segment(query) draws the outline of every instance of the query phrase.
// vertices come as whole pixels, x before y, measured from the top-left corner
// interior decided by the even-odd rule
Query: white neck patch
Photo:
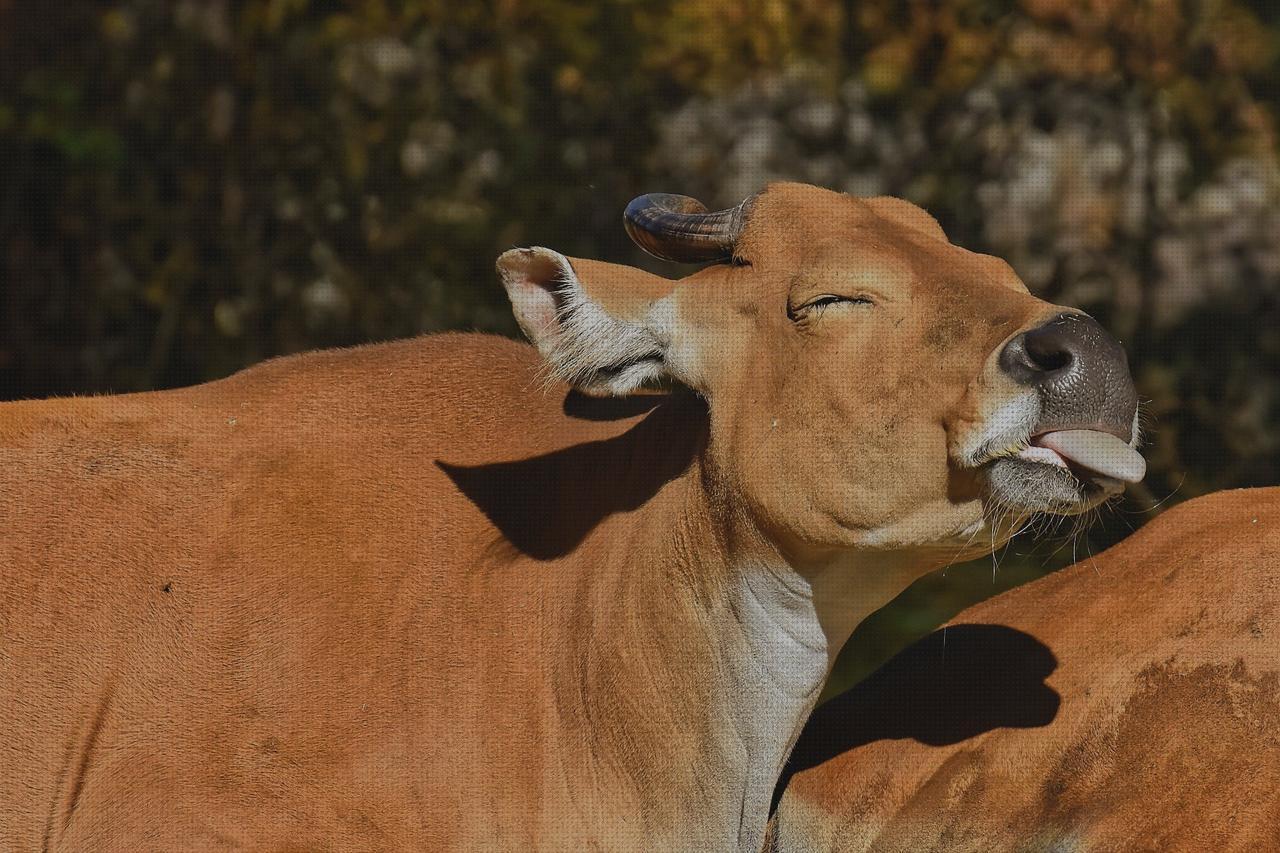
[[[785,566],[780,569],[755,562],[740,571],[730,598],[743,643],[729,659],[730,676],[739,693],[729,710],[746,755],[746,780],[738,838],[739,850],[760,850],[774,784],[826,681],[830,660],[826,638],[819,622],[808,582]]]
[[[728,663],[740,694],[730,710],[747,756],[747,781],[738,841],[740,850],[759,851],[774,784],[824,686],[834,660],[856,625],[903,590],[919,573],[910,569],[917,562],[904,555],[900,558],[845,555],[805,576],[780,560],[775,565],[756,561],[740,566],[730,598],[743,640],[742,653]]]

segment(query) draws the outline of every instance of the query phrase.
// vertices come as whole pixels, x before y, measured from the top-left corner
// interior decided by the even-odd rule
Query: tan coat
[[[518,318],[537,348],[483,335],[450,335],[276,360],[210,385],[152,394],[0,405],[0,849],[140,853],[152,850],[758,850],[776,777],[852,626],[924,572],[1000,542],[1036,504],[1035,490],[986,477],[1032,439],[1039,410],[1035,391],[1010,379],[997,362],[1004,342],[1064,310],[1031,297],[1005,264],[952,246],[923,211],[890,199],[862,201],[810,187],[775,185],[757,199],[734,264],[716,264],[678,281],[539,249],[507,252],[498,265]],[[1105,494],[1047,467],[1062,512],[1094,507]],[[596,400],[569,390],[558,375],[596,394],[627,394],[653,378],[685,386],[671,395]]]
[[[1191,501],[1160,516],[1124,542],[1096,557],[965,611],[952,621],[944,648],[940,633],[885,667],[877,676],[816,712],[795,754],[797,768],[778,810],[777,851],[901,852],[1143,851],[1221,853],[1280,850],[1280,489],[1227,491]]]

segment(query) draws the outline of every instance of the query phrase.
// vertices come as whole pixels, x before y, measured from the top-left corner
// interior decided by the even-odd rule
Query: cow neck
[[[885,552],[843,553],[805,561],[787,558],[749,523],[741,523],[730,547],[728,593],[736,619],[731,629],[741,653],[730,661],[741,701],[736,707],[736,724],[751,756],[739,843],[743,849],[758,849],[776,780],[818,699],[834,661],[857,625],[895,596],[921,573],[914,557]]]
[[[600,588],[628,603],[612,610],[620,618],[596,625],[610,644],[627,643],[633,653],[627,662],[637,682],[658,686],[681,731],[703,733],[700,744],[690,744],[695,762],[715,771],[714,783],[736,798],[740,849],[759,849],[774,784],[825,683],[832,663],[857,623],[884,604],[919,574],[907,561],[884,554],[846,554],[800,564],[787,558],[739,511],[702,464],[694,464],[661,497],[638,510],[633,541],[622,545],[634,559],[614,562],[627,568],[614,582]]]

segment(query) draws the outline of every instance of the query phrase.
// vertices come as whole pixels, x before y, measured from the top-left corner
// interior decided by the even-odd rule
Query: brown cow
[[[1067,851],[1224,853],[1280,850],[1280,489],[1230,491],[1195,500],[1162,515],[1118,546],[1075,566],[971,608],[945,628],[898,657],[867,681],[816,711],[794,754],[793,776],[777,811],[777,851],[977,852]]]
[[[718,261],[679,281],[538,248],[505,253],[498,264],[519,321],[537,348],[483,335],[450,335],[281,359],[207,385],[162,393],[7,404],[0,411],[0,848],[126,851],[232,848],[256,850],[559,849],[759,850],[775,780],[841,646],[857,623],[926,571],[1000,543],[1031,511],[1082,512],[1142,474],[1134,427],[1136,400],[1121,348],[1087,316],[1033,299],[1005,263],[952,246],[932,219],[907,203],[780,183],[734,210],[711,213],[684,197],[646,195],[628,207],[627,226],[644,248],[672,259]],[[582,395],[626,395],[651,381],[668,382],[672,393],[601,400]]]

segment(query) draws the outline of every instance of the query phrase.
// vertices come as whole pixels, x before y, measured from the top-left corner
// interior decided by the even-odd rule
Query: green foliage
[[[276,353],[457,327],[515,331],[491,265],[497,253],[519,242],[543,242],[583,254],[623,254],[618,211],[638,182],[652,135],[646,118],[660,108],[659,80],[641,76],[630,8],[566,2],[343,4],[309,2],[165,3],[138,0],[109,5],[69,1],[56,16],[27,4],[0,10],[6,60],[0,67],[0,154],[6,167],[0,229],[6,248],[4,334],[0,344],[0,395],[11,396],[160,387],[212,378]]]

